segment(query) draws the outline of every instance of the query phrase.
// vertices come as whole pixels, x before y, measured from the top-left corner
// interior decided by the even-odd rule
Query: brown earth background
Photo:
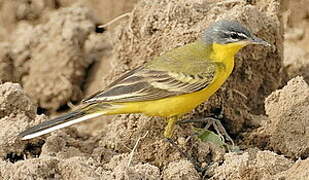
[[[193,0],[189,1],[177,0],[76,0],[0,0],[0,179],[155,179],[201,179],[224,180],[309,179],[309,77],[309,0],[255,0],[251,1],[237,0],[222,1],[218,0]],[[22,141],[17,138],[17,134],[29,127],[70,110],[84,98],[102,89],[126,71],[134,68],[169,50],[196,40],[204,29],[210,24],[218,19],[235,19],[245,25],[255,34],[271,43],[273,47],[249,46],[238,52],[235,68],[232,75],[216,94],[184,118],[192,119],[217,114],[221,111],[223,115],[222,122],[240,150],[235,152],[230,152],[224,147],[192,137],[195,127],[202,127],[202,124],[182,124],[177,126],[174,139],[181,148],[197,161],[203,171],[197,171],[192,163],[163,139],[164,120],[157,118],[134,114],[102,117],[75,125],[29,141]],[[103,28],[98,27],[120,16],[122,14],[122,18]]]

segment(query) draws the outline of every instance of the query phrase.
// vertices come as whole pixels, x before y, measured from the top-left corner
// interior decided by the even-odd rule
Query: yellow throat
[[[212,46],[212,52],[210,56],[210,58],[214,61],[228,63],[225,61],[232,59],[234,59],[234,57],[239,50],[249,44],[246,42],[235,42],[237,43],[222,44],[214,43]]]

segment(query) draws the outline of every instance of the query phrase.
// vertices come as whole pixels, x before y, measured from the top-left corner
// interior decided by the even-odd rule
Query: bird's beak
[[[253,44],[260,44],[266,46],[271,46],[271,44],[266,41],[255,36],[254,35],[250,42]]]

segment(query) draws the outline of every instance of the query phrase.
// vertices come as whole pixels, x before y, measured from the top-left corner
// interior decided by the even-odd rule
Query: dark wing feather
[[[216,69],[215,64],[209,64],[206,72],[201,71],[200,73],[190,74],[186,73],[174,72],[169,72],[161,70],[153,70],[145,68],[141,68],[135,69],[125,74],[115,81],[103,91],[99,92],[83,101],[85,103],[105,102],[109,102],[120,103],[125,102],[144,101],[155,100],[169,97],[179,95],[195,92],[203,89],[212,82],[214,78],[216,73]]]

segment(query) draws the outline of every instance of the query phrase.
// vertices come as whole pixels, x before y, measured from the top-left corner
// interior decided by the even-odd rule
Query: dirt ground
[[[220,1],[210,0],[173,1],[169,0],[122,0],[118,1],[106,0],[34,0],[0,0],[0,179],[146,179],[198,179],[229,180],[309,179],[308,167],[309,145],[309,75],[308,71],[309,56],[309,19],[309,0],[292,1],[266,0],[245,1],[241,0]],[[196,40],[208,25],[219,19],[235,19],[245,25],[255,34],[271,43],[273,47],[249,46],[238,52],[235,68],[231,76],[216,94],[184,118],[193,119],[223,113],[222,123],[234,140],[239,150],[231,151],[212,142],[203,142],[193,135],[195,127],[202,127],[202,124],[182,124],[177,126],[173,137],[178,145],[191,157],[195,159],[200,169],[164,140],[163,135],[165,121],[159,118],[136,114],[101,117],[66,128],[32,140],[22,141],[17,138],[17,134],[29,127],[70,110],[84,98],[102,89],[125,72],[136,67],[169,50]],[[98,26],[109,22],[120,15],[124,16],[112,24],[102,28]]]

